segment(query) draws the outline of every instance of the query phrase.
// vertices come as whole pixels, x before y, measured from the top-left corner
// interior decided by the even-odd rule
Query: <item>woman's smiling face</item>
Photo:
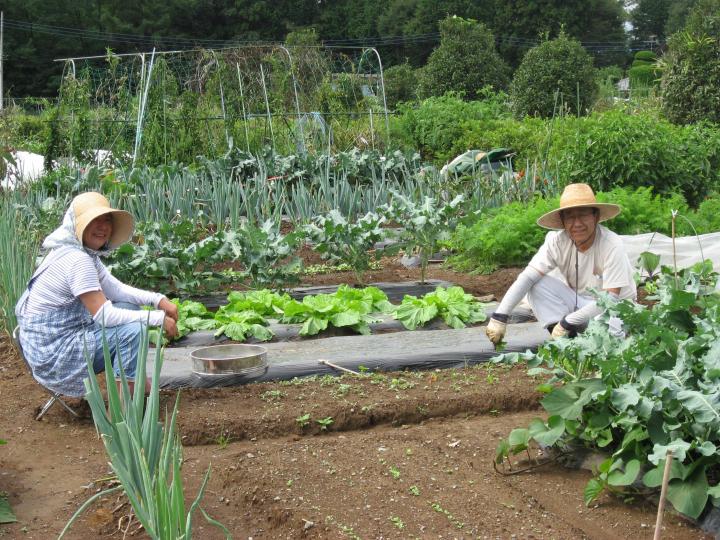
[[[93,219],[86,227],[83,233],[83,245],[94,250],[99,250],[109,241],[112,233],[113,225],[112,216],[109,214],[105,214]]]

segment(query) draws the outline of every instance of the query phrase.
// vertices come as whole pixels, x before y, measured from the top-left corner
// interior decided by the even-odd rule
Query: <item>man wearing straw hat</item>
[[[82,397],[85,393],[83,380],[87,375],[87,355],[96,373],[104,371],[103,337],[112,355],[115,374],[119,376],[121,363],[128,380],[133,381],[143,328],[147,326],[162,326],[168,336],[177,336],[178,309],[164,295],[131,287],[114,278],[100,260],[100,255],[105,255],[129,240],[133,234],[134,220],[128,212],[113,209],[101,193],[87,192],[75,197],[65,215],[62,224],[43,241],[43,248],[50,251],[34,273],[15,308],[20,328],[20,344],[37,381],[50,390],[70,397]],[[141,311],[139,305],[151,305],[155,310]]]
[[[561,194],[559,208],[540,217],[537,221],[539,226],[553,230],[547,234],[543,245],[506,293],[486,328],[486,333],[491,342],[496,345],[503,340],[509,315],[517,304],[527,295],[527,299],[537,319],[551,332],[552,338],[573,337],[583,330],[591,319],[603,313],[588,289],[604,290],[616,299],[636,299],[637,293],[632,267],[619,236],[600,224],[618,215],[621,208],[616,204],[598,203],[589,184],[569,184]],[[621,322],[614,317],[610,326],[619,333]],[[548,274],[554,270],[560,273],[559,279]]]

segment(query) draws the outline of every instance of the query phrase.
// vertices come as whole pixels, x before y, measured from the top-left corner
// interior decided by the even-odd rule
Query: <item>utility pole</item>
[[[0,111],[2,111],[4,102],[3,83],[3,42],[4,20],[4,12],[0,11]]]

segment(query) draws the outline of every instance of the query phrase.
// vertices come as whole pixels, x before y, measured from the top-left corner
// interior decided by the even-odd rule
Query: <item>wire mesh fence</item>
[[[349,48],[294,47],[263,45],[214,50],[201,50],[123,55],[66,59],[58,104],[51,118],[51,150],[56,154],[84,158],[100,149],[110,151],[114,157],[150,164],[193,161],[196,156],[217,157],[235,147],[254,153],[268,147],[282,153],[304,153],[312,151],[340,151],[355,147],[385,148],[390,140],[381,57],[375,49]]]

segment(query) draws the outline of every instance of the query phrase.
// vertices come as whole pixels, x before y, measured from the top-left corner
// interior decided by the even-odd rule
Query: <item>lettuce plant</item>
[[[470,324],[484,321],[486,317],[483,304],[477,301],[471,294],[465,293],[461,287],[450,287],[446,289],[438,286],[435,291],[427,294],[421,298],[410,295],[404,297],[401,304],[392,311],[393,317],[400,322],[409,330],[414,330],[440,316],[449,327],[457,329],[463,328]]]

